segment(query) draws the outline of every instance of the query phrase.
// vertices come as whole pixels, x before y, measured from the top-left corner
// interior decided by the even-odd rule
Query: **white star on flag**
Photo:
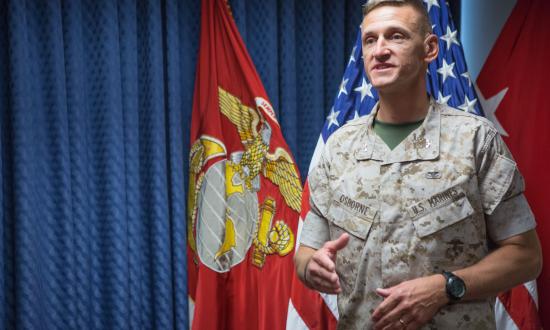
[[[356,46],[355,46],[352,51],[348,64],[349,65],[353,62],[357,61],[356,60],[354,56],[356,50]]]
[[[458,108],[466,112],[471,113],[475,113],[475,104],[477,103],[477,99],[469,100],[468,96],[466,94],[464,104],[460,105]]]
[[[469,72],[465,72],[462,74],[460,75],[465,78],[465,80],[466,78],[468,82],[468,86],[471,87],[472,83],[471,78]]]
[[[447,50],[449,50],[451,48],[452,44],[460,45],[457,39],[457,30],[453,31],[452,32],[449,26],[447,26],[447,31],[445,35],[441,36],[441,39],[445,41],[447,45]]]
[[[427,7],[428,14],[430,11],[432,6],[440,7],[438,1],[439,0],[422,0],[427,4],[428,8]]]
[[[342,96],[340,95],[343,94],[348,95],[348,93],[346,89],[346,85],[349,79],[344,79],[341,84],[340,87],[339,94],[338,92],[338,97]]]
[[[442,95],[441,91],[438,91],[438,95],[437,102],[441,104],[448,105],[448,102],[452,95],[444,96]]]
[[[338,115],[339,115],[340,111],[335,111],[334,106],[331,110],[331,112],[327,118],[328,122],[329,120],[328,127],[329,128],[333,125],[339,126],[340,125],[337,119]]]
[[[359,111],[357,110],[355,110],[353,120],[360,118]]]
[[[449,76],[455,78],[457,78],[456,77],[453,72],[453,71],[455,64],[455,63],[448,64],[444,58],[443,61],[442,66],[436,71],[439,73],[443,76],[443,83],[445,83],[445,81]]]
[[[509,136],[508,134],[498,120],[496,116],[496,112],[500,104],[507,92],[509,88],[506,88],[501,91],[488,99],[485,99],[484,95],[481,92],[476,84],[474,84],[480,102],[485,113],[485,117],[491,121],[495,126],[501,135],[505,136]]]
[[[353,90],[361,93],[361,102],[363,102],[364,97],[367,95],[372,98],[373,98],[373,95],[371,90],[372,88],[372,86],[369,82],[368,84],[365,78],[364,79],[363,77],[361,86],[358,87]]]

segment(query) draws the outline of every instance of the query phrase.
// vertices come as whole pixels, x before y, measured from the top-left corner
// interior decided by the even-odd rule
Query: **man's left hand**
[[[372,315],[375,330],[388,329],[418,329],[432,319],[439,309],[449,302],[445,289],[445,279],[443,275],[431,275],[433,276],[419,278],[403,282],[393,287],[382,289],[377,289],[377,293],[384,298],[383,302],[376,308]]]

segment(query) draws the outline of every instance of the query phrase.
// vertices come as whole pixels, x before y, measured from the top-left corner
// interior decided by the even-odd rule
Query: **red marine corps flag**
[[[285,329],[288,304],[293,273],[293,257],[302,190],[297,168],[284,140],[273,109],[237,29],[225,0],[202,0],[201,33],[194,96],[191,135],[190,172],[188,202],[188,271],[192,329]]]

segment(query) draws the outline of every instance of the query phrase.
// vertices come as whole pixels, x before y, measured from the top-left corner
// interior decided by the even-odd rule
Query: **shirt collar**
[[[440,129],[440,124],[441,106],[431,97],[430,106],[427,115],[422,124],[404,139],[395,149],[391,150],[386,146],[382,139],[378,137],[374,131],[373,126],[374,119],[379,109],[379,102],[374,106],[366,124],[366,129],[361,137],[361,149],[356,152],[355,156],[357,160],[366,160],[370,159],[383,161],[383,164],[412,161],[420,159],[425,160],[435,159],[439,157]]]

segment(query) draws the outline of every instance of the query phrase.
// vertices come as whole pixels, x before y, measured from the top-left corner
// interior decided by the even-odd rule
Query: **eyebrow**
[[[413,32],[402,27],[398,26],[389,26],[384,32],[384,34],[389,33],[393,33],[397,32],[410,36]],[[369,36],[375,34],[373,30],[363,30],[362,32],[362,36]]]

